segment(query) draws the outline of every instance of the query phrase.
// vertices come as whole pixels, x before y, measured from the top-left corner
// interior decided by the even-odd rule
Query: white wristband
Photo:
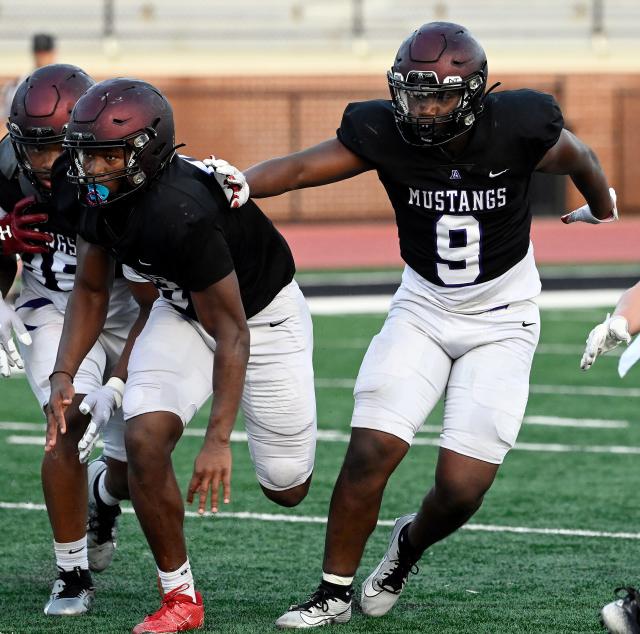
[[[105,385],[112,388],[116,393],[116,397],[115,401],[118,408],[121,407],[125,388],[125,382],[117,377],[111,377]]]

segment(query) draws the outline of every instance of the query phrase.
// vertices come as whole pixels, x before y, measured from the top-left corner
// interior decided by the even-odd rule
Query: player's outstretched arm
[[[349,178],[366,171],[373,169],[371,165],[345,147],[338,139],[334,138],[298,152],[259,163],[247,169],[244,173],[253,198],[260,198],[278,195],[293,190],[323,185]]]
[[[139,307],[138,317],[132,326],[119,359],[112,370],[110,379],[102,386],[86,395],[79,407],[80,411],[85,415],[89,414],[91,419],[84,434],[78,443],[79,461],[82,463],[87,462],[104,426],[122,404],[127,376],[127,368],[129,359],[134,343],[147,322],[152,306],[158,296],[158,292],[154,285],[148,282],[137,282],[129,281],[130,290]]]
[[[631,336],[640,333],[640,282],[624,292],[619,300],[614,311],[613,316],[620,316],[626,319],[628,326],[628,331]]]
[[[218,512],[218,490],[222,485],[224,502],[229,503],[231,492],[231,460],[230,441],[231,433],[240,404],[249,354],[249,332],[235,272],[231,273],[202,292],[191,292],[191,297],[201,325],[216,341],[216,347],[212,380],[214,399],[203,446],[195,460],[193,474],[188,488],[187,501],[191,504],[195,493],[199,495],[199,513],[204,513],[208,495],[211,488],[211,511]]]
[[[53,372],[50,378],[51,386],[51,394],[47,410],[47,435],[45,451],[51,451],[56,445],[58,429],[62,433],[66,433],[66,424],[64,412],[70,403],[74,393],[72,381],[83,359],[97,340],[103,328],[107,313],[109,298],[114,275],[114,262],[108,253],[99,247],[86,242],[78,236],[77,243],[77,266],[74,287],[68,302],[63,329]]]
[[[548,150],[535,169],[547,173],[569,175],[576,186],[586,200],[586,205],[562,217],[563,222],[568,223],[579,221],[594,223],[610,221],[617,219],[615,192],[609,188],[608,182],[596,155],[590,148],[568,130],[563,129],[558,140],[554,146]]]

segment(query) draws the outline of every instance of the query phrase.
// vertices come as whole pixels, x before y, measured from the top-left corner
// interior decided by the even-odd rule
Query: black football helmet
[[[403,137],[410,144],[422,146],[434,146],[443,144],[464,133],[472,127],[482,110],[482,104],[487,81],[487,62],[484,50],[464,26],[446,22],[432,22],[422,26],[403,42],[399,49],[392,67],[388,72],[388,80],[396,122]],[[423,116],[411,106],[424,98],[441,99],[455,99],[456,106],[445,114],[437,116]]]
[[[38,148],[58,143],[62,143],[73,107],[80,96],[96,82],[77,66],[65,64],[52,64],[37,69],[18,86],[11,105],[7,125],[18,163],[22,171],[39,193],[48,195],[49,191],[42,187],[41,179],[50,180],[50,170],[34,168],[31,163],[30,154]]]
[[[80,98],[74,107],[63,144],[71,153],[71,165],[68,175],[69,180],[78,186],[80,202],[89,206],[104,206],[128,196],[149,184],[164,169],[176,152],[173,112],[169,102],[159,90],[150,84],[137,79],[117,78],[97,83]],[[94,149],[124,148],[125,164],[123,168],[97,174],[88,174],[83,167],[83,153]],[[102,183],[123,179],[124,186],[113,196]]]

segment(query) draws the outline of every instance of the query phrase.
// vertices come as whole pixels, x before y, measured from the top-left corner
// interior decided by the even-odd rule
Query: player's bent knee
[[[161,457],[156,451],[157,446],[153,441],[147,425],[132,423],[126,425],[125,434],[125,446],[127,458],[130,466],[135,469],[145,463],[149,459],[157,459]]]
[[[305,498],[309,490],[311,479],[310,475],[307,480],[301,484],[284,490],[277,490],[271,489],[261,483],[261,487],[266,497],[277,504],[284,507],[295,507]]]
[[[344,475],[352,479],[370,481],[377,478],[385,481],[406,453],[409,447],[406,443],[399,438],[392,435],[374,430],[362,429],[353,429],[351,439],[342,470]]]
[[[270,462],[265,465],[265,472],[266,478],[271,485],[273,489],[280,490],[288,489],[300,484],[308,469],[305,464],[304,470],[301,470],[300,465],[291,461],[285,460],[276,460]]]

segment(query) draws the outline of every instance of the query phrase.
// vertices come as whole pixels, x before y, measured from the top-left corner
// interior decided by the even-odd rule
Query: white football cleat
[[[58,577],[54,583],[49,600],[44,608],[45,615],[58,616],[79,616],[85,614],[92,604],[95,592],[89,571],[77,567],[70,571],[59,570]]]
[[[90,570],[94,572],[100,572],[104,570],[111,564],[117,544],[117,518],[121,512],[120,505],[110,506],[98,502],[96,498],[96,489],[98,477],[108,468],[106,462],[101,458],[88,463],[88,508],[87,531],[87,552]]]
[[[292,605],[289,610],[276,620],[275,625],[281,629],[298,629],[318,627],[336,623],[347,623],[351,617],[351,591],[347,601],[340,598],[328,587],[322,583],[306,602],[296,605]]]
[[[602,624],[610,634],[640,634],[640,594],[635,588],[630,587],[626,588],[618,588],[614,591],[620,598],[604,606],[601,611],[601,620]],[[619,596],[620,590],[625,590],[627,594],[624,596]]]
[[[362,612],[368,616],[383,616],[394,606],[406,584],[408,577],[411,572],[415,574],[418,570],[414,561],[405,560],[399,557],[398,546],[399,535],[402,529],[414,520],[416,513],[400,517],[396,521],[391,536],[388,549],[380,563],[363,584],[361,594],[361,604]]]

